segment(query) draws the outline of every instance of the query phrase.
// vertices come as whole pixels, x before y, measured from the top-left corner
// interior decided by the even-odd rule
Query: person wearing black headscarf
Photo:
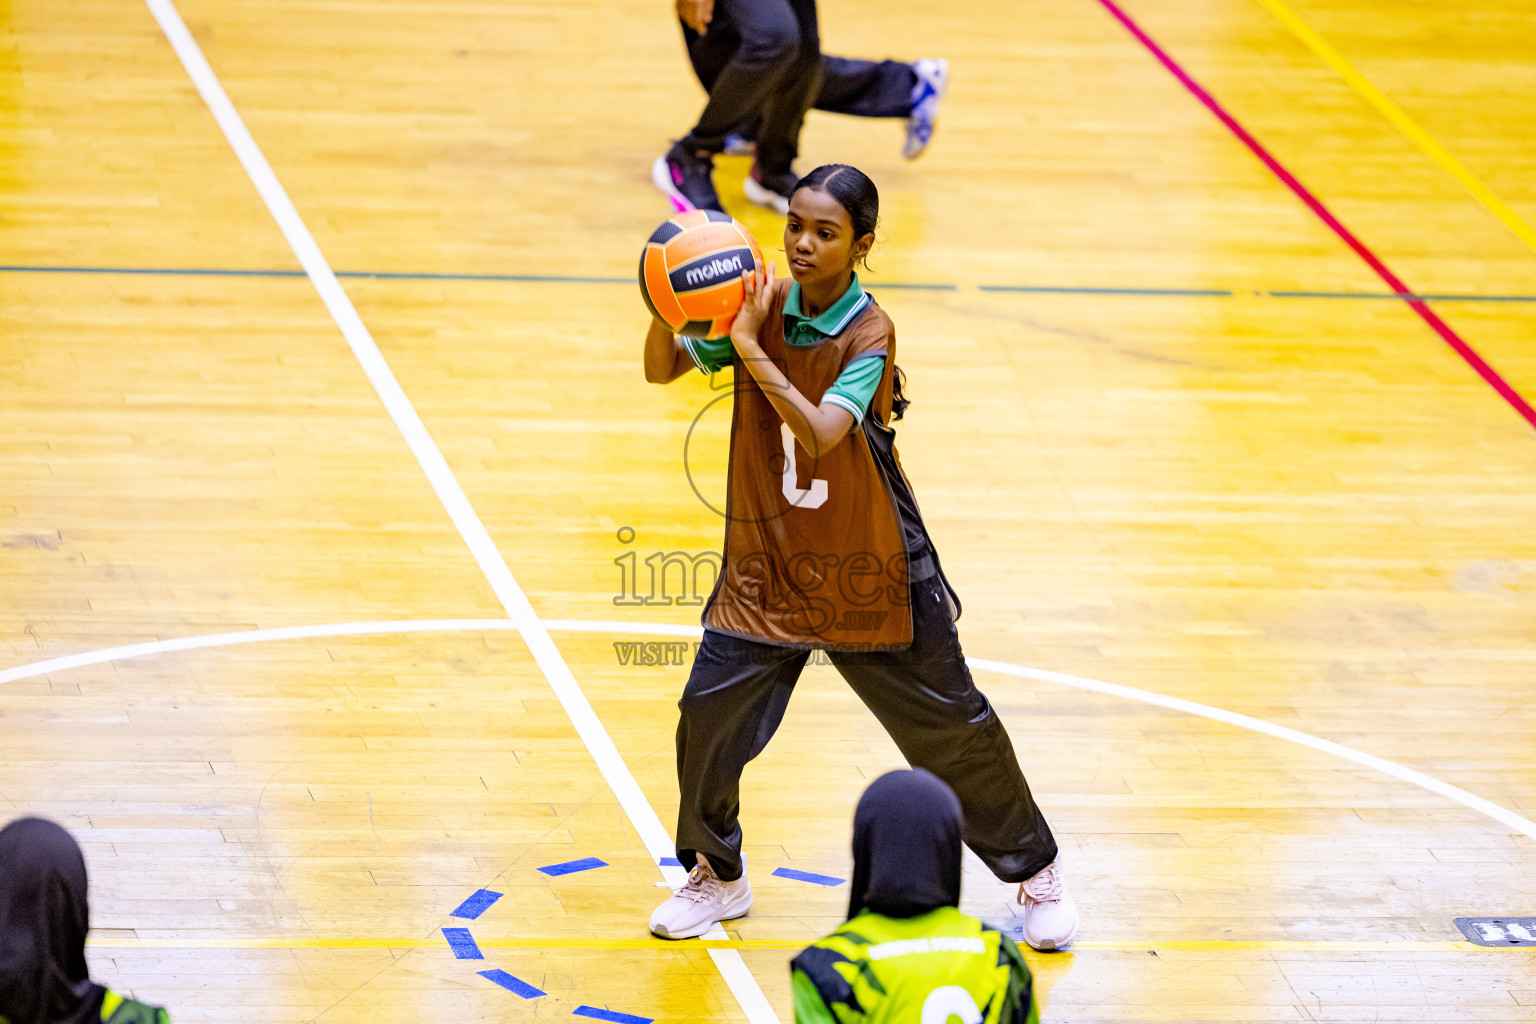
[[[921,768],[889,772],[867,787],[854,816],[854,865],[847,922],[830,935],[802,951],[791,963],[796,1024],[848,1024],[863,1020],[910,1022],[957,1017],[965,1024],[1038,1024],[1030,971],[1011,939],[958,910],[961,883],[962,815],[958,798],[942,780]]]
[[[165,1010],[131,1001],[90,980],[83,948],[89,926],[86,869],[81,851],[69,833],[57,824],[38,818],[21,818],[0,830],[0,1024],[170,1024]]]
[[[887,773],[867,788],[855,810],[853,842],[854,868],[848,916],[851,920],[867,909],[891,917],[908,918],[942,906],[958,906],[961,880],[961,806],[951,788],[923,768]]]

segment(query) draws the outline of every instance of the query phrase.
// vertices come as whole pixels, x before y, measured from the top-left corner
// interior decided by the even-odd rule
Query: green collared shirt
[[[791,283],[783,311],[785,343],[800,347],[813,346],[842,332],[871,301],[861,287],[858,276],[854,273],[849,287],[837,301],[816,317],[806,317],[802,311],[801,291],[798,282]],[[885,360],[884,355],[870,355],[855,359],[845,367],[834,383],[822,396],[822,403],[830,402],[851,412],[854,429],[862,421],[882,377]],[[699,370],[707,374],[716,372],[731,364],[735,352],[729,338],[701,339],[682,337],[682,342]]]
[[[802,311],[802,296],[799,282],[792,282],[787,295],[783,312],[786,343],[795,346],[809,346],[840,333],[870,301],[862,288],[856,272],[847,290],[829,307],[815,318],[807,318]]]

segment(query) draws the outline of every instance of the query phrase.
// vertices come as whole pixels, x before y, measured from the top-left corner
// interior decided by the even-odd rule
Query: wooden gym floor
[[[638,245],[667,209],[647,182],[648,165],[700,106],[666,1],[178,0],[180,14],[265,158],[341,284],[324,303],[257,188],[149,8],[139,0],[0,0],[0,817],[48,814],[79,836],[91,870],[95,974],[192,1022],[567,1020],[580,1008],[661,1020],[789,1021],[787,958],[839,919],[847,890],[771,874],[782,868],[845,879],[852,802],[899,755],[829,668],[808,671],[781,734],[747,776],[744,819],[757,905],[721,942],[664,944],[645,935],[675,804],[671,738],[685,666],[624,664],[629,644],[697,623],[696,607],[619,605],[624,556],[714,549],[722,523],[690,490],[719,494],[726,406],[703,378],[648,388],[638,365],[645,316],[630,279]],[[1536,949],[1473,946],[1453,919],[1536,913],[1536,428],[1517,407],[1536,385],[1536,4],[1393,0],[1124,0],[1141,40],[1100,0],[926,4],[911,0],[825,0],[823,38],[833,54],[950,58],[954,81],[932,153],[902,163],[899,124],[811,115],[801,163],[856,162],[881,185],[885,216],[869,284],[896,322],[915,403],[899,434],[905,461],[966,607],[961,636],[1057,829],[1084,925],[1074,952],[1033,958],[1053,1021],[1536,1021]],[[1427,307],[1408,303],[1172,72],[1182,70]],[[717,176],[729,207],[775,248],[779,222],[741,201],[742,159],[723,159]],[[1009,928],[1008,890],[970,863],[964,906]],[[450,913],[482,887],[504,895],[473,921]],[[1476,351],[1511,391],[1502,397],[1448,341]],[[443,928],[467,928],[484,959],[457,959]],[[527,1000],[478,972],[504,971],[546,994]],[[554,877],[536,869],[587,857],[608,866]]]

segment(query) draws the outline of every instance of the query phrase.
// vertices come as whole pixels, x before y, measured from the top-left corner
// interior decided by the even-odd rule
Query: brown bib
[[[705,626],[725,633],[786,646],[846,651],[902,648],[912,641],[907,592],[907,560],[895,501],[874,459],[863,431],[856,429],[820,458],[802,448],[749,371],[736,357],[723,570],[702,617]],[[759,345],[806,398],[817,405],[847,365],[863,355],[884,354],[886,365],[869,410],[882,424],[889,421],[895,353],[894,325],[872,298],[841,333],[812,346],[791,346],[785,343],[783,309],[790,282],[778,283],[776,300],[759,333]]]

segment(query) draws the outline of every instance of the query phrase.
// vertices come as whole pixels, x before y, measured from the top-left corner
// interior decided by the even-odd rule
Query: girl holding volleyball
[[[960,605],[938,562],[894,447],[893,422],[905,409],[891,320],[862,288],[855,269],[873,245],[879,194],[870,179],[855,168],[834,163],[801,177],[791,196],[783,243],[792,282],[777,278],[774,265],[744,272],[745,301],[726,339],[685,338],[657,319],[646,337],[644,363],[649,382],[670,383],[695,366],[705,373],[736,366],[722,571],[703,614],[704,635],[679,704],[677,751],[680,797],[676,855],[693,868],[686,885],[654,911],[649,927],[660,937],[700,936],[718,921],[744,916],[753,901],[740,853],[739,780],[746,763],[761,752],[779,724],[810,651],[822,649],[913,765],[931,771],[952,788],[962,804],[965,841],[1001,880],[1021,883],[1026,939],[1038,949],[1060,948],[1076,935],[1077,913],[1056,866],[1057,843],[1031,795],[1002,722],[968,674],[954,624]]]

